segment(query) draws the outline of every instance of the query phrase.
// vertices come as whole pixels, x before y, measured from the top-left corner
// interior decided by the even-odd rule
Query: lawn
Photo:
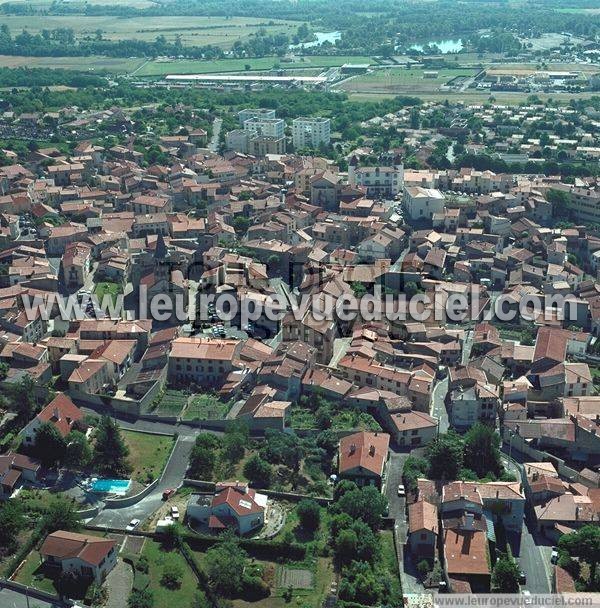
[[[48,577],[44,569],[41,565],[41,557],[38,551],[31,551],[24,562],[21,566],[15,578],[17,582],[52,594],[56,594],[56,590],[54,586],[54,581]]]
[[[188,406],[183,415],[183,420],[217,420],[224,419],[231,408],[231,405],[220,400],[217,396],[210,394],[195,394],[190,400]]]
[[[177,416],[181,415],[182,411],[188,403],[188,396],[181,391],[172,389],[167,389],[162,396],[159,402],[155,408],[154,413],[165,416]]]
[[[141,483],[146,484],[152,482],[160,476],[166,464],[171,452],[173,444],[173,438],[168,436],[155,435],[126,430],[128,431],[122,431],[123,438],[130,452],[128,459],[133,468],[132,478]]]
[[[392,530],[381,530],[379,534],[382,552],[381,553],[381,561],[380,563],[382,570],[386,571],[389,576],[392,589],[396,597],[400,598],[402,593],[401,582],[399,576],[397,555],[396,554]]]
[[[192,606],[192,602],[198,587],[197,579],[184,558],[178,551],[167,551],[157,542],[146,539],[141,555],[147,557],[149,568],[147,578],[149,582],[149,588],[153,594],[153,605],[157,607],[187,607]],[[178,589],[168,589],[161,584],[164,566],[170,562],[180,567],[184,574],[181,585]]]
[[[98,299],[98,303],[102,306],[103,301],[105,296],[109,296],[114,305],[116,302],[117,295],[122,293],[123,289],[121,284],[109,282],[101,282],[97,284],[95,290],[95,294]]]

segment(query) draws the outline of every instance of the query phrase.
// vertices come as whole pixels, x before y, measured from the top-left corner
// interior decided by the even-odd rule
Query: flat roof
[[[320,76],[281,76],[251,75],[245,74],[241,75],[227,74],[204,74],[182,75],[170,74],[165,77],[166,80],[191,81],[229,81],[233,82],[237,81],[242,82],[280,82],[284,83],[299,82],[318,84],[326,82],[327,78]]]

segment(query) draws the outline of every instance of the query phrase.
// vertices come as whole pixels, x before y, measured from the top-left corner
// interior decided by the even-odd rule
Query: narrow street
[[[529,517],[524,518],[520,537],[509,539],[514,556],[520,567],[526,575],[526,583],[521,587],[533,593],[547,594],[551,593],[550,574],[550,553],[547,547],[536,541],[537,534],[533,524],[528,523]],[[521,469],[515,462],[502,455],[502,461],[507,471],[513,474],[522,482]]]
[[[213,121],[213,131],[210,143],[209,143],[208,147],[210,151],[215,153],[218,151],[220,138],[220,133],[223,122],[221,118],[216,117]]]
[[[389,502],[389,517],[395,518],[394,534],[398,550],[399,574],[401,579],[403,594],[420,594],[425,592],[417,576],[417,572],[409,554],[404,552],[404,546],[407,540],[408,530],[408,524],[406,514],[406,501],[404,497],[399,497],[397,491],[398,487],[402,482],[402,472],[405,463],[410,454],[406,452],[398,452],[391,450],[388,464],[386,485],[384,490]]]

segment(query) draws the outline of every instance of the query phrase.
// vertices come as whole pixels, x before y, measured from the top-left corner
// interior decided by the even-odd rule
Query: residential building
[[[338,470],[340,477],[353,481],[360,486],[372,485],[380,487],[388,458],[390,436],[386,433],[372,432],[358,432],[342,438],[339,443],[338,462]]]
[[[316,149],[323,145],[329,145],[330,141],[330,119],[326,118],[313,118],[301,117],[293,120],[292,129],[292,139],[294,148],[296,151],[308,148],[312,149]]]
[[[39,550],[40,556],[47,567],[54,568],[61,573],[73,573],[75,576],[90,580],[99,585],[104,581],[106,577],[117,564],[117,544],[115,540],[107,538],[64,531],[59,530],[48,535]]]
[[[407,213],[411,220],[415,221],[422,220],[432,221],[434,215],[443,211],[445,203],[445,196],[438,190],[429,188],[417,187],[405,187],[403,202]]]

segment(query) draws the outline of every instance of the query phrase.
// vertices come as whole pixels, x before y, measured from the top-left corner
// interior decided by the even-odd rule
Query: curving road
[[[149,495],[130,507],[112,508],[105,508],[98,516],[91,520],[91,525],[119,528],[124,528],[133,519],[140,519],[142,522],[151,516],[160,506],[162,502],[162,493],[166,490],[180,486],[185,476],[191,450],[194,444],[194,438],[190,436],[180,436],[159,482]]]

